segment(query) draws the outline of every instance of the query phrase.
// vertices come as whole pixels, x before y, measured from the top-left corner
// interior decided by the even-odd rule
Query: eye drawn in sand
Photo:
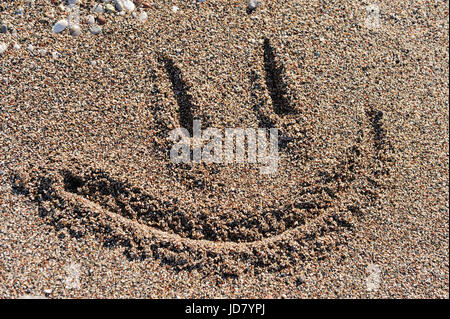
[[[43,167],[38,175],[31,177],[31,189],[24,190],[24,183],[18,175],[12,179],[13,189],[23,194],[28,193],[37,204],[40,216],[57,229],[66,231],[75,238],[83,236],[87,233],[95,235],[106,247],[122,247],[128,259],[153,258],[178,270],[200,269],[207,272],[220,270],[224,276],[236,276],[243,272],[275,271],[313,259],[324,259],[331,250],[337,249],[351,234],[364,212],[376,199],[380,186],[377,181],[388,174],[388,143],[383,124],[383,113],[368,107],[365,116],[366,120],[338,164],[291,181],[287,177],[264,184],[269,188],[286,187],[287,197],[263,202],[263,195],[257,194],[244,205],[227,207],[228,185],[222,183],[212,187],[210,182],[222,174],[232,174],[242,168],[216,164],[210,165],[173,164],[165,155],[170,149],[170,143],[164,133],[154,149],[162,152],[161,160],[166,167],[171,170],[179,183],[194,195],[198,193],[202,203],[187,202],[173,194],[168,194],[163,198],[125,180],[118,180],[107,172],[79,164],[77,168],[58,171]],[[308,111],[304,106],[294,105],[290,99],[283,68],[269,39],[264,39],[260,67],[250,71],[252,109],[260,127],[280,127],[280,151],[284,155],[284,166],[309,162],[309,152],[314,146],[313,139],[297,115]],[[169,131],[164,122],[187,128],[192,134],[192,120],[198,117],[202,118],[201,107],[195,104],[180,69],[172,59],[161,57],[160,79],[171,82],[172,92],[165,92],[174,99],[171,117],[158,122],[161,131]],[[246,167],[249,181],[259,179],[251,167]],[[372,164],[374,169],[367,170]]]

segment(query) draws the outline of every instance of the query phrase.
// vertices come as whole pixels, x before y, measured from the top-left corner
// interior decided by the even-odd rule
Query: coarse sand
[[[246,0],[166,1],[97,1],[22,0],[0,2],[0,297],[42,296],[60,298],[449,298],[449,165],[448,132],[449,64],[448,1],[261,1],[250,9]],[[277,174],[261,174],[259,163],[174,163],[169,156],[171,144],[169,131],[180,126],[191,132],[193,120],[200,120],[203,128],[279,128],[279,160]]]

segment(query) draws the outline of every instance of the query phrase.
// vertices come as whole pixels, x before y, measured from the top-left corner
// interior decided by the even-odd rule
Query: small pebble
[[[2,54],[6,51],[8,47],[5,43],[1,42],[0,45],[0,54]]]
[[[81,35],[81,27],[79,25],[75,24],[70,27],[70,33],[72,36],[76,36],[76,37],[80,35]]]
[[[105,9],[107,12],[112,13],[116,12],[116,11],[115,7],[111,4],[110,3],[106,5]]]
[[[104,13],[105,11],[104,7],[100,4],[96,4],[93,8],[93,12],[96,13]],[[113,12],[114,11],[114,7],[112,7]]]
[[[115,5],[115,9],[119,12],[123,11],[124,9],[124,5],[122,0],[116,0],[114,1]]]
[[[147,21],[148,17],[148,14],[144,11],[140,13],[138,17],[139,21],[143,22]]]
[[[67,19],[61,19],[63,20],[59,20],[53,27],[53,32],[55,33],[59,33],[63,31],[67,28],[69,24]]]
[[[24,8],[20,7],[19,7],[15,9],[15,14],[19,15],[23,15],[24,13]]]
[[[29,50],[27,51],[33,52],[34,50],[34,46],[31,44],[29,44],[27,48]]]
[[[175,6],[172,6],[171,10],[173,11],[171,12],[175,12],[175,13],[179,11],[179,7]]]
[[[259,0],[249,0],[248,5],[248,11],[253,12],[251,11],[257,10],[255,9],[259,6],[260,2]]]
[[[95,35],[96,35],[102,32],[102,31],[101,27],[97,25],[93,25],[90,29],[90,32]]]
[[[128,11],[134,11],[135,7],[135,4],[130,0],[115,0],[115,7],[117,11],[121,12],[125,10]]]
[[[99,25],[102,25],[106,24],[106,19],[104,17],[100,16],[99,15],[96,20]]]
[[[135,10],[135,3],[134,5],[133,1],[129,0],[123,0],[123,5],[125,10],[130,11],[130,12]]]
[[[87,16],[86,17],[86,22],[91,25],[95,23],[95,17],[93,15],[89,15]]]
[[[1,25],[0,29],[0,33],[4,33],[4,34],[8,32],[8,29],[6,25]]]

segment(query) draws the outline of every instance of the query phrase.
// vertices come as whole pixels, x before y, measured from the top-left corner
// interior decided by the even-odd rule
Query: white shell
[[[68,20],[64,19],[57,21],[56,23],[53,27],[53,32],[55,33],[59,33],[65,30],[68,26],[69,25]]]

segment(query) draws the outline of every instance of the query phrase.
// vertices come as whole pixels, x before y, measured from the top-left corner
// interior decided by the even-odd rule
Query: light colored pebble
[[[91,25],[95,24],[95,17],[93,15],[89,15],[87,16],[86,17],[86,22]]]
[[[67,19],[62,19],[55,23],[55,25],[53,27],[53,32],[56,33],[60,33],[65,30],[68,26],[69,24]]]
[[[144,22],[148,20],[148,14],[144,11],[142,11],[139,15],[138,19],[142,22]]]
[[[259,6],[260,2],[259,0],[249,0],[248,7],[249,10],[254,10]]]
[[[5,43],[1,42],[0,45],[0,54],[4,54],[2,53],[6,52],[7,48],[7,45]]]
[[[70,27],[70,33],[72,36],[76,36],[76,37],[81,35],[81,29],[80,25],[76,24]]]
[[[106,12],[112,13],[116,12],[116,10],[114,6],[112,4],[108,3],[105,8]]]
[[[15,9],[15,14],[19,15],[19,16],[23,15],[25,11],[23,7],[19,7]]]
[[[116,0],[114,1],[115,9],[119,12],[123,12],[121,11],[125,10],[125,5],[123,0]]]
[[[96,35],[102,32],[102,31],[101,27],[97,25],[93,25],[90,29],[90,32],[95,35]]]
[[[104,13],[105,11],[105,7],[104,9],[103,5],[99,4],[98,4],[94,5],[94,6],[92,10],[95,13]]]
[[[135,10],[135,4],[130,0],[122,0],[124,9],[128,11],[130,11],[130,12]]]

